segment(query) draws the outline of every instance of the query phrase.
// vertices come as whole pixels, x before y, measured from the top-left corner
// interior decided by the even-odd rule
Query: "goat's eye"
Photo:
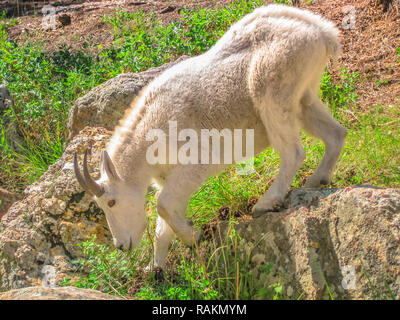
[[[116,201],[114,200],[110,200],[109,199],[108,204],[109,207],[113,207],[115,205]]]

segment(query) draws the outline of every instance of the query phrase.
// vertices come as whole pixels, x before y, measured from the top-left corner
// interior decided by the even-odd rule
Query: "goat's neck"
[[[123,180],[130,184],[133,183],[136,185],[139,183],[144,184],[146,188],[150,183],[152,175],[150,171],[151,169],[148,164],[145,157],[145,152],[142,152],[142,150],[132,150],[132,146],[124,148],[121,148],[114,153],[111,157],[116,167],[118,172]]]
[[[147,125],[152,122],[151,114],[148,106],[145,102],[147,97],[144,93],[137,101],[133,103],[127,115],[116,129],[108,147],[109,153],[122,178],[128,183],[138,184],[143,185],[146,189],[150,185],[151,181],[154,176],[156,168],[148,163],[146,159],[146,154],[148,147],[153,143],[145,138],[148,131],[152,126]],[[150,114],[150,120],[148,118]]]
[[[110,156],[121,178],[129,184],[132,184],[136,186],[142,186],[144,190],[151,184],[154,168],[150,166],[146,159],[146,153],[148,146],[150,143],[143,137],[141,132],[137,132],[136,130],[133,130],[127,134],[121,136],[118,145],[113,147]]]

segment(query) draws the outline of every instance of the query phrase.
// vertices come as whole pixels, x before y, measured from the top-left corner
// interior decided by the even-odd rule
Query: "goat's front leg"
[[[156,225],[155,239],[154,256],[154,267],[165,268],[165,262],[171,243],[175,237],[175,234],[168,224],[167,224],[165,220],[158,215]]]
[[[167,178],[164,185],[163,190],[159,196],[157,205],[158,213],[178,237],[187,245],[192,245],[199,236],[199,232],[195,232],[192,226],[192,223],[185,218],[186,209],[192,193],[196,191],[205,178],[205,169],[200,165],[187,165],[177,167]]]
[[[199,235],[195,232],[192,226],[192,223],[185,218],[186,207],[189,199],[183,199],[172,194],[165,192],[165,186],[163,192],[159,198],[157,207],[159,215],[161,216],[177,236],[182,240],[184,244],[189,245],[193,245],[194,241],[198,239]],[[184,203],[186,205],[181,205]]]

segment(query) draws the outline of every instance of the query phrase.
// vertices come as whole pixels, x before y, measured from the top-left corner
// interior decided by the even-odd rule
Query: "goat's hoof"
[[[307,180],[304,186],[306,188],[318,188],[320,187],[320,183],[315,182],[310,180]]]
[[[281,211],[280,210],[282,206],[282,203],[278,202],[280,203],[276,203],[274,206],[266,205],[257,205],[253,207],[252,212],[252,216],[255,218],[259,217],[268,213]]]
[[[254,208],[252,211],[252,216],[255,218],[257,218],[266,214],[269,212],[270,212],[270,210],[263,208]]]
[[[329,181],[326,179],[321,179],[320,181],[320,185],[324,185],[325,186],[329,184]]]
[[[252,214],[253,218],[257,218],[266,214],[275,211],[269,208],[257,207],[259,208],[254,208],[252,212]]]
[[[160,267],[154,267],[154,276],[156,281],[159,282],[163,282],[164,280],[164,273],[162,268]]]
[[[307,188],[320,188],[321,186],[325,186],[330,184],[330,179],[328,178],[323,177],[321,178],[311,176],[307,179],[305,184],[304,187]]]

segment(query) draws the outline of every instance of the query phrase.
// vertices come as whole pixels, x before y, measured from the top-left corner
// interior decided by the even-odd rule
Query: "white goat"
[[[254,149],[255,155],[272,145],[279,153],[281,160],[280,172],[267,193],[259,200],[254,209],[255,214],[267,212],[280,204],[305,156],[300,137],[301,128],[324,141],[326,150],[323,160],[317,170],[306,182],[306,187],[316,187],[329,183],[332,171],[344,144],[346,129],[333,119],[318,97],[320,79],[330,57],[336,57],[341,49],[337,39],[338,31],[332,23],[310,12],[281,5],[269,5],[257,9],[233,25],[208,52],[181,62],[165,72],[148,85],[132,106],[118,128],[101,159],[101,178],[96,182],[89,175],[85,156],[83,177],[79,170],[75,153],[75,170],[77,178],[84,189],[92,193],[96,202],[104,211],[117,247],[123,249],[130,249],[137,245],[145,229],[147,221],[144,210],[146,190],[154,179],[162,188],[157,207],[159,215],[157,222],[155,250],[155,265],[163,268],[169,247],[175,233],[185,244],[191,245],[198,234],[184,217],[190,196],[209,177],[217,174],[226,168],[228,164],[149,164],[146,158],[146,151],[152,143],[145,138],[152,129],[160,129],[167,133],[169,121],[177,121],[179,128],[191,128],[200,135],[200,129],[254,129]]]

